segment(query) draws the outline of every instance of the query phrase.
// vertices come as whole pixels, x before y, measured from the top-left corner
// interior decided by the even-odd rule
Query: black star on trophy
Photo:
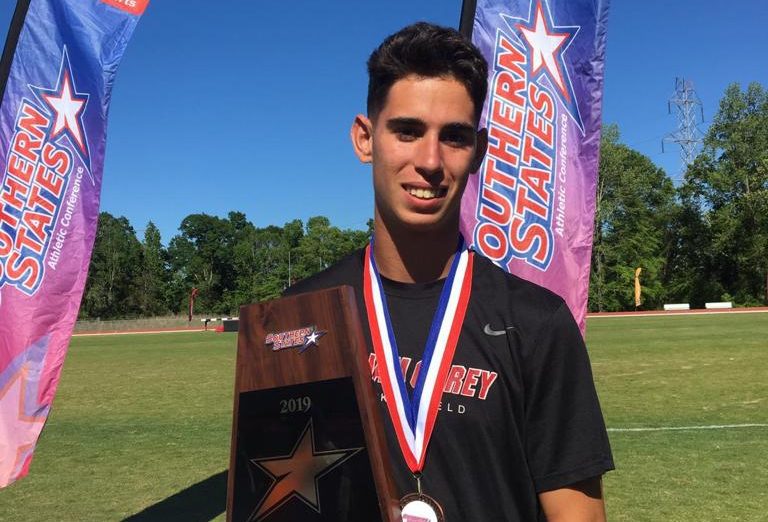
[[[325,451],[318,451],[315,447],[312,423],[310,419],[289,455],[278,457],[268,457],[250,460],[253,464],[268,475],[273,482],[266,495],[260,502],[255,513],[249,519],[258,521],[262,520],[285,503],[295,498],[303,502],[319,514],[322,513],[320,501],[318,481],[361,449],[355,448]]]

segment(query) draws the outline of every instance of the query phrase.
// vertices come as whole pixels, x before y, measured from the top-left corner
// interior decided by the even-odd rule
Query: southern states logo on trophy
[[[9,285],[29,296],[34,295],[39,289],[47,270],[56,270],[72,221],[84,178],[93,183],[90,168],[90,155],[82,118],[89,98],[89,93],[79,92],[65,46],[62,53],[58,76],[54,86],[28,86],[31,96],[22,98],[11,140],[4,182],[0,191],[0,288]],[[75,169],[74,156],[79,156],[80,160]]]
[[[315,324],[310,326],[304,327],[289,331],[276,333],[268,333],[265,339],[265,344],[272,347],[272,351],[279,351],[290,348],[300,347],[299,353],[302,353],[312,346],[319,346],[319,338],[328,332],[324,330],[318,330]]]

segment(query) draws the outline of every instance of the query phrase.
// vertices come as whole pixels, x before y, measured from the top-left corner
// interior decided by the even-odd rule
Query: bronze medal
[[[403,497],[400,501],[402,522],[445,522],[445,518],[442,507],[436,500],[429,496],[422,493],[412,493]]]

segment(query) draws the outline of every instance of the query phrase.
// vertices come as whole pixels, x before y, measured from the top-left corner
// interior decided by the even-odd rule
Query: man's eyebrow
[[[449,131],[472,132],[472,133],[476,132],[476,128],[472,125],[466,123],[458,122],[453,122],[455,123],[450,123],[444,126],[443,129]]]
[[[394,117],[386,121],[386,125],[389,130],[397,128],[404,126],[425,126],[425,123],[421,119],[409,117]]]
[[[423,127],[427,124],[422,120],[418,118],[406,117],[394,117],[386,121],[387,128],[391,130],[405,126],[414,127]],[[476,132],[476,128],[470,124],[462,122],[451,122],[442,127],[443,132],[444,131]]]

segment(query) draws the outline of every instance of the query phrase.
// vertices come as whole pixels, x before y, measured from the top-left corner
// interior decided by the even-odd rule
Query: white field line
[[[747,309],[732,309],[714,310],[702,311],[677,311],[665,312],[661,311],[657,312],[634,312],[620,313],[594,314],[587,314],[588,319],[614,318],[623,317],[651,317],[664,316],[668,317],[685,315],[687,316],[725,314],[767,313],[768,309],[751,310]]]
[[[186,329],[175,329],[173,330],[158,330],[136,331],[110,332],[100,332],[78,333],[73,334],[72,337],[83,337],[98,336],[121,335],[150,334],[174,333],[193,332],[203,332],[206,330]],[[207,330],[212,332],[215,330]]]
[[[645,432],[668,431],[706,430],[736,429],[743,428],[768,428],[768,424],[762,423],[749,423],[747,424],[736,424],[714,425],[692,426],[678,426],[656,427],[624,428],[607,428],[607,432]]]

